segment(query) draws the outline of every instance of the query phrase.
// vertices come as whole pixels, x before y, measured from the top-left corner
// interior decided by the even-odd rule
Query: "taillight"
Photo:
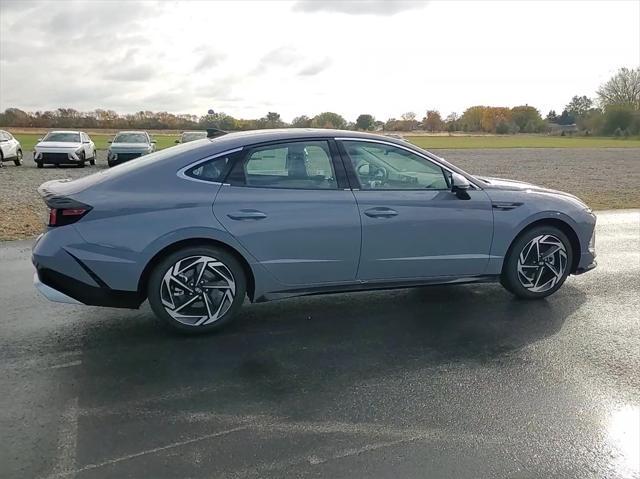
[[[49,221],[48,225],[52,227],[57,226],[61,226],[71,224],[76,222],[84,216],[91,208],[51,208],[49,212]]]

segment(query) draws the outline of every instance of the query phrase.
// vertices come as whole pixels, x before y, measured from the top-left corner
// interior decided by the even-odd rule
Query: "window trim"
[[[238,147],[233,149],[214,154],[201,159],[197,160],[182,168],[177,171],[176,175],[180,178],[185,180],[208,184],[211,185],[228,185],[230,184],[225,182],[227,174],[223,181],[216,181],[204,180],[192,177],[187,175],[186,172],[187,171],[209,161],[220,157],[225,156],[239,152],[243,150],[243,147]]]
[[[244,148],[246,150],[242,157],[237,160],[238,164],[243,164],[248,158],[251,152],[259,148],[277,147],[279,145],[295,143],[322,142],[328,143],[329,157],[335,178],[336,183],[336,187],[332,188],[313,188],[293,187],[267,186],[240,184],[233,184],[228,181],[233,169],[230,169],[225,178],[224,186],[231,186],[239,188],[250,188],[271,189],[288,190],[311,191],[341,191],[348,187],[345,173],[341,158],[335,147],[334,139],[330,137],[311,137],[307,138],[297,138],[273,140],[265,142],[248,145]]]
[[[468,174],[454,170],[442,164],[435,158],[413,149],[393,142],[375,139],[351,137],[334,137],[339,147],[347,173],[350,182],[356,182],[350,186],[355,190],[360,190],[360,182],[350,160],[349,156],[341,142],[348,141],[366,143],[378,143],[402,149],[414,154],[442,168],[445,172],[462,174],[470,183],[473,189],[478,190],[482,190],[475,180],[470,178]],[[361,191],[450,191],[450,190],[418,188],[420,189],[390,189],[368,190]],[[445,176],[445,181],[448,181]]]

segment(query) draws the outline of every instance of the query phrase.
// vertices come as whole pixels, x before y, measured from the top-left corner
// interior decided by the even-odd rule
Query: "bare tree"
[[[604,107],[611,105],[631,105],[635,110],[640,110],[640,67],[634,69],[622,68],[609,80],[600,87],[597,92],[601,106]]]

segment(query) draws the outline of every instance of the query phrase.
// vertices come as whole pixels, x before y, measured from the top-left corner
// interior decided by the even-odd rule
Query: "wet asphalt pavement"
[[[453,286],[313,297],[247,306],[231,326],[219,334],[196,338],[173,336],[156,327],[146,304],[139,312],[53,304],[40,297],[31,285],[30,242],[0,243],[0,478],[60,477],[224,477],[441,478],[516,477],[628,478],[640,476],[640,211],[600,213],[597,233],[598,269],[570,279],[559,292],[545,301],[517,301],[497,285]]]

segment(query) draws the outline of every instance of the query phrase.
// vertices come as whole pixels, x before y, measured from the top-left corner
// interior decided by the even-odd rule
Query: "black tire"
[[[505,288],[516,296],[525,299],[541,299],[554,293],[562,286],[572,269],[573,253],[570,241],[562,231],[552,226],[540,225],[525,231],[516,238],[510,247],[504,262],[500,281]],[[528,248],[530,243],[535,244],[536,239],[540,239],[538,249]],[[521,269],[525,274],[519,273],[519,262],[521,262],[521,252],[525,260]],[[539,281],[528,283],[526,274]],[[542,254],[542,258],[535,252],[539,250]],[[547,256],[545,253],[557,252]],[[541,289],[544,285],[548,289]]]
[[[93,157],[89,160],[89,162],[91,166],[95,166],[97,158],[97,149],[94,149]]]
[[[85,153],[83,152],[79,157],[79,162],[77,165],[78,167],[83,168],[86,166],[86,162]]]
[[[246,293],[246,278],[243,268],[236,258],[224,249],[202,245],[204,246],[187,247],[170,254],[159,262],[152,271],[147,285],[147,290],[149,302],[156,317],[162,325],[174,331],[189,334],[200,334],[218,330],[230,322],[237,311],[243,304]],[[216,260],[224,265],[223,273],[227,276],[230,271],[235,288],[235,294],[232,301],[223,297],[219,305],[210,297],[214,294],[217,300],[226,293],[220,292],[227,290],[210,290],[209,296],[211,308],[226,308],[226,310],[220,317],[209,324],[196,325],[192,324],[186,324],[171,316],[163,304],[161,294],[167,296],[168,290],[165,285],[164,280],[165,275],[180,261],[197,256],[205,256]],[[197,283],[191,294],[179,286],[175,286],[175,290],[182,290],[182,295],[173,297],[178,298],[185,295],[187,302],[190,295],[200,297],[205,288],[199,291]],[[204,302],[194,298],[195,311],[202,311],[206,314]],[[180,277],[188,287],[193,287],[188,277]],[[207,274],[214,275],[211,271],[207,270]],[[193,274],[200,274],[196,269]],[[187,276],[192,271],[186,271]],[[186,307],[183,311],[189,311]],[[188,317],[195,318],[197,315]],[[194,321],[189,319],[185,322]],[[229,289],[230,293],[234,289]],[[197,305],[202,305],[201,309]]]
[[[108,160],[108,167],[113,167],[114,165],[114,163],[112,161]]]
[[[17,150],[16,157],[14,160],[15,167],[16,166],[21,166],[23,163],[23,154],[21,149]]]
[[[36,164],[37,168],[43,168],[43,162],[39,161],[36,161]]]

